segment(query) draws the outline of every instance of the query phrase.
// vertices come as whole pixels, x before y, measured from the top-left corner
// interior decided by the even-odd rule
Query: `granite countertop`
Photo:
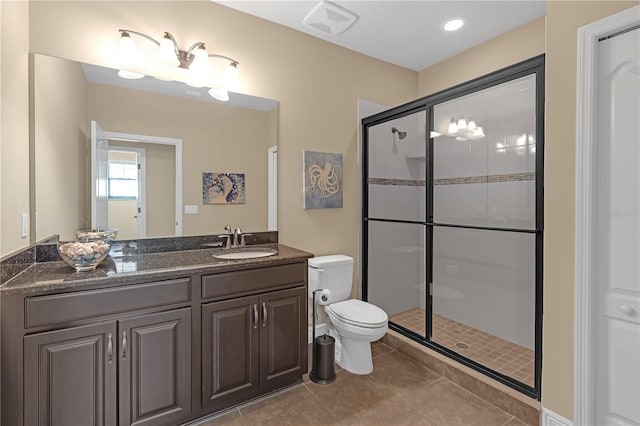
[[[168,252],[148,254],[133,254],[109,256],[92,272],[75,272],[72,267],[61,261],[43,262],[35,263],[0,287],[0,295],[5,296],[17,294],[47,292],[64,289],[88,289],[117,286],[140,282],[142,280],[164,280],[188,276],[195,273],[215,273],[283,264],[298,260],[304,260],[314,256],[313,254],[280,244],[250,245],[246,248],[270,248],[277,249],[279,253],[267,257],[239,260],[226,260],[214,258],[215,254],[233,253],[234,249],[223,249],[219,248]]]

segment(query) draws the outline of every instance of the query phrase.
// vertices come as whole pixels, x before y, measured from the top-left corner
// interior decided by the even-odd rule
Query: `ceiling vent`
[[[325,35],[338,35],[344,32],[354,24],[359,16],[344,8],[332,3],[326,1],[322,1],[315,6],[304,19],[302,23]]]

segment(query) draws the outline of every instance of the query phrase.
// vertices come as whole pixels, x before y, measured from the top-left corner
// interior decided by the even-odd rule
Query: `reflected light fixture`
[[[448,126],[446,136],[454,137],[457,141],[476,140],[484,138],[485,136],[482,126],[470,117],[467,121],[464,116],[461,116],[457,119],[452,117]],[[437,132],[432,132],[433,137],[438,137],[442,135]]]
[[[210,87],[209,94],[219,101],[229,101],[229,96],[228,92],[236,86],[239,62],[232,58],[223,55],[207,53],[205,42],[195,42],[186,50],[180,49],[176,40],[171,33],[165,31],[160,41],[145,34],[133,30],[119,29],[120,35],[120,70],[118,74],[121,78],[134,79],[141,78],[148,74],[161,80],[172,80],[181,81],[193,87]],[[137,49],[132,35],[140,37],[150,42],[156,46],[155,53],[151,59],[145,58]],[[220,69],[220,65],[226,66],[224,70]],[[212,63],[213,59],[217,64]]]

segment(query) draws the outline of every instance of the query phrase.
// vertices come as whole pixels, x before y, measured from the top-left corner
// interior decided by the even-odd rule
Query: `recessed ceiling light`
[[[445,21],[442,28],[446,31],[450,32],[455,31],[461,28],[464,24],[464,20],[460,18],[456,18]]]

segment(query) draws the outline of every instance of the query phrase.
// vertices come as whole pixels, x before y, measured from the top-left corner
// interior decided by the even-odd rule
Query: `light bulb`
[[[204,44],[202,44],[193,52],[194,58],[189,67],[189,76],[187,84],[194,87],[202,87],[206,85],[206,81],[209,76],[210,71],[209,60]]]
[[[176,66],[180,65],[180,61],[176,55],[175,47],[174,43],[167,32],[166,32],[161,40],[156,59],[158,63],[168,66]]]
[[[435,131],[431,131],[430,134],[430,138],[435,138],[441,136],[441,133]]]
[[[236,62],[231,62],[227,67],[224,72],[223,79],[225,84],[227,88],[231,89],[235,88],[237,82],[238,68],[237,69],[238,63]]]
[[[472,135],[472,137],[476,139],[484,138],[485,136],[482,126],[478,126],[473,130]]]
[[[227,90],[223,89],[215,88],[211,88],[208,92],[214,99],[225,102],[229,100],[229,95]]]
[[[448,134],[456,134],[458,131],[458,127],[454,118],[452,118],[448,127]]]
[[[467,129],[471,131],[475,130],[476,128],[476,122],[472,119],[470,119],[467,124]]]
[[[125,64],[129,64],[138,60],[139,59],[135,43],[131,36],[126,32],[122,32],[119,43],[119,52],[121,61]]]
[[[464,117],[460,117],[457,122],[457,126],[459,130],[463,130],[467,128],[467,123]]]

